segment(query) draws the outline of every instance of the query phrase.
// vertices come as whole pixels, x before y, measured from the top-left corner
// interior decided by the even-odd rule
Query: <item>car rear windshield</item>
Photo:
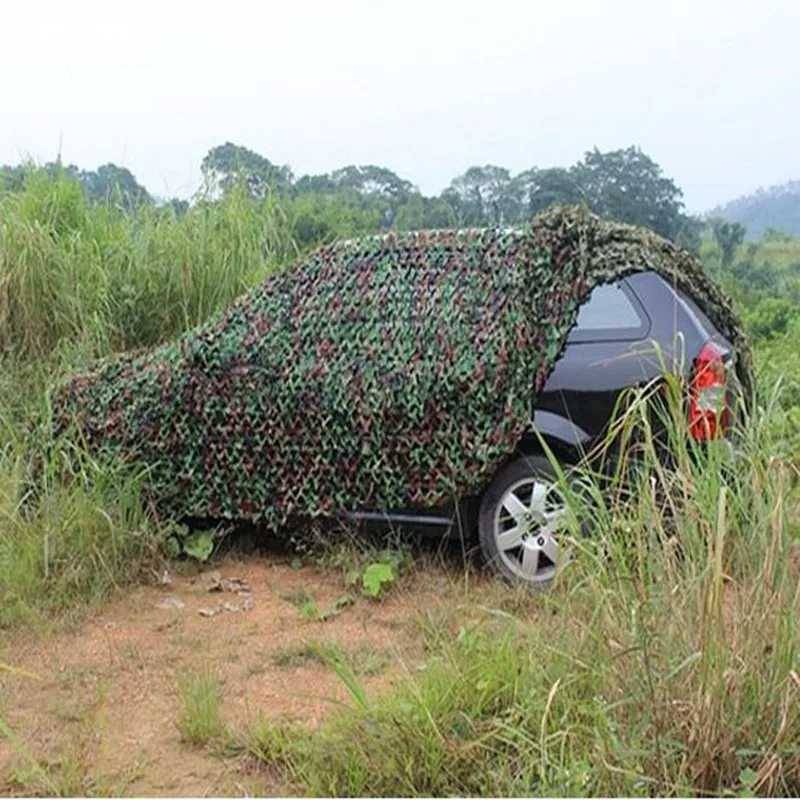
[[[591,292],[588,298],[580,308],[576,323],[569,336],[570,342],[613,340],[635,340],[645,335],[649,327],[649,322],[631,293],[625,289],[622,282],[596,286]]]

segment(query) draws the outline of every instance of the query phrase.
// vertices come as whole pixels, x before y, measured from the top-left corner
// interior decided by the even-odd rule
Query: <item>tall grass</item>
[[[156,344],[198,323],[292,256],[295,251],[280,205],[273,198],[257,204],[238,190],[213,204],[200,200],[179,217],[171,210],[143,206],[130,216],[115,207],[88,203],[78,182],[64,173],[54,180],[33,171],[21,193],[0,196],[0,349],[28,358],[48,355],[57,345],[74,344],[95,354]]]
[[[71,445],[59,444],[39,465],[37,474],[31,475],[22,447],[13,443],[0,452],[0,628],[20,621],[35,622],[53,614],[71,616],[93,602],[105,599],[118,588],[149,577],[162,561],[161,536],[142,499],[146,473],[137,474],[119,464],[97,462]]]
[[[676,462],[669,469],[660,462],[648,431],[653,419],[641,397],[628,414],[617,435],[639,442],[635,464],[623,465],[611,487],[588,469],[574,474],[562,486],[576,515],[568,545],[573,557],[552,594],[537,596],[532,618],[515,617],[496,608],[478,616],[473,606],[455,626],[425,626],[430,652],[424,670],[410,675],[399,689],[385,696],[364,697],[315,732],[263,723],[252,732],[251,751],[268,764],[282,766],[301,792],[341,795],[692,795],[736,793],[795,795],[800,791],[800,595],[797,551],[790,532],[791,466],[770,456],[769,427],[758,417],[748,420],[741,434],[741,459],[732,463],[723,448],[676,447]],[[671,437],[689,443],[683,412],[678,408],[669,420]]]

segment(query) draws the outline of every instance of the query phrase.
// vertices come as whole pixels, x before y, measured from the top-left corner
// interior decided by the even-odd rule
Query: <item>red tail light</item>
[[[704,346],[695,362],[690,390],[689,423],[691,436],[697,441],[707,441],[725,434],[728,424],[728,412],[726,404],[726,372],[722,352],[712,341]]]

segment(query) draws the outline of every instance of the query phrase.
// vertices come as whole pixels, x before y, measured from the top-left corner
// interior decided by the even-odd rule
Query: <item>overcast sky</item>
[[[385,164],[427,193],[437,193],[470,165],[496,163],[517,172],[532,166],[570,165],[593,145],[606,150],[637,143],[683,188],[689,211],[700,211],[754,189],[800,177],[800,0],[484,0],[283,0],[204,2],[57,2],[0,0],[0,163],[14,163],[29,155],[42,162],[61,153],[64,160],[89,169],[110,161],[126,166],[156,196],[187,195],[199,184],[201,159],[211,146],[230,140],[292,167],[296,174],[327,171],[348,164]]]

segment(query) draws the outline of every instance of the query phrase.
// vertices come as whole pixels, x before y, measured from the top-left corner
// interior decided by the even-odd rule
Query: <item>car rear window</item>
[[[604,284],[594,288],[586,301],[580,308],[576,324],[570,333],[568,340],[572,342],[618,340],[635,340],[643,337],[649,329],[649,320],[631,292],[620,282],[610,284]]]

